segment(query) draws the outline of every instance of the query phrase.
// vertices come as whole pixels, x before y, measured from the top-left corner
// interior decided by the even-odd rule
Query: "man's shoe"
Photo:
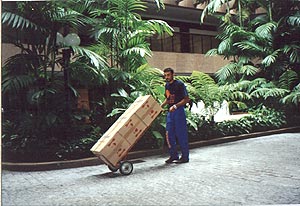
[[[189,159],[180,158],[179,160],[175,162],[176,164],[187,163],[189,162]]]
[[[174,163],[172,162],[179,159],[177,158],[173,158],[171,157],[164,162],[168,164],[172,163]]]

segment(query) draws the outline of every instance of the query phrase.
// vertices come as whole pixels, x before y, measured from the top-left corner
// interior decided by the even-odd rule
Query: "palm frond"
[[[232,34],[235,34],[233,33],[238,32],[242,30],[243,29],[238,26],[232,23],[228,24],[225,24],[222,28],[222,33],[218,34],[216,37],[219,39],[224,40],[232,36]]]
[[[106,60],[102,57],[96,53],[91,50],[90,50],[87,48],[76,46],[72,46],[72,50],[77,53],[83,56],[85,56],[89,59],[91,64],[98,68],[106,68],[108,66]]]
[[[216,77],[218,80],[219,81],[225,81],[231,77],[232,75],[236,74],[238,67],[237,63],[232,62],[222,67],[215,73]]]
[[[160,8],[165,9],[164,1],[162,0],[154,0],[154,1],[156,4],[158,9],[162,9]]]
[[[292,92],[288,95],[281,99],[281,102],[285,104],[290,103],[295,104],[297,107],[300,103],[300,92],[298,91],[294,91]]]
[[[279,81],[278,86],[280,88],[286,89],[290,89],[293,84],[298,80],[299,80],[298,74],[294,71],[292,70],[288,70],[286,71],[279,77]]]
[[[230,92],[235,91],[247,91],[249,87],[249,86],[251,83],[251,81],[247,80],[241,80],[238,82],[224,85],[221,87],[226,87],[224,88]]]
[[[152,56],[149,49],[141,47],[139,47],[139,45],[134,46],[136,47],[132,47],[127,49],[123,51],[121,55],[126,57],[127,56],[132,55],[130,56],[134,55],[138,55],[142,57],[149,56],[147,57],[151,57]]]
[[[256,55],[257,55],[261,54],[264,50],[264,47],[263,47],[252,41],[244,40],[246,41],[237,42],[232,45],[235,46],[236,46],[243,51],[249,51]]]
[[[121,71],[120,69],[116,68],[110,68],[108,72],[110,73],[106,75],[108,75],[115,81],[122,81],[126,82],[127,80],[131,78],[131,74],[125,71]]]
[[[214,56],[218,55],[218,49],[216,48],[212,48],[214,49],[210,49],[210,50],[206,52],[205,56]]]
[[[79,24],[83,26],[89,23],[92,23],[93,21],[91,19],[84,15],[74,10],[70,9],[66,10],[63,8],[57,8],[57,11],[53,13],[51,13],[52,21],[55,22],[59,23],[63,25],[64,24],[70,25],[73,27],[78,28]]]
[[[53,94],[57,93],[57,90],[53,88],[43,88],[45,89],[35,91],[31,96],[31,101],[34,102],[38,102],[42,100],[45,96],[49,94]]]
[[[250,94],[251,96],[252,97],[261,98],[261,97],[265,99],[266,99],[270,97],[277,97],[281,98],[282,97],[287,93],[290,91],[288,90],[279,88],[273,87],[275,88],[259,88],[254,91]]]
[[[260,69],[251,65],[245,65],[241,67],[241,72],[247,75],[248,76],[254,76],[259,70]]]
[[[189,76],[178,76],[180,75],[176,76],[176,79],[183,81],[181,82],[187,83],[191,82],[191,77]]]
[[[28,28],[41,31],[44,31],[45,29],[28,19],[18,14],[13,13],[8,11],[4,11],[2,14],[2,24],[6,24],[12,27],[12,28],[21,29]]]
[[[231,99],[236,100],[244,101],[245,100],[250,100],[251,98],[251,97],[248,93],[240,91],[234,91],[236,92],[232,92],[230,96],[231,96]]]
[[[130,55],[138,55],[142,57],[148,56],[149,58],[152,54],[151,51],[147,42],[146,44],[145,41],[144,37],[141,37],[137,35],[134,36],[129,36],[129,38],[126,43],[127,44],[127,48],[124,51],[123,50],[121,55],[125,56]]]
[[[250,93],[258,88],[262,85],[267,84],[267,82],[265,78],[257,78],[253,80],[252,80],[249,85],[248,89],[248,93]]]
[[[292,92],[281,99],[280,101],[285,104],[290,103],[291,103],[297,106],[300,105],[300,84],[298,84],[293,90]]]
[[[73,62],[70,64],[71,72],[71,76],[73,80],[78,80],[76,81],[81,82],[82,85],[102,85],[108,83],[108,80],[104,72],[106,70],[102,68],[101,69],[91,66],[87,63],[86,62],[86,58],[82,59],[83,58],[79,58],[77,61]]]
[[[245,80],[242,81],[237,83],[223,85],[219,87],[221,91],[225,94],[224,97],[227,101],[242,101],[251,99],[251,96],[246,92],[246,88],[249,86],[249,82],[251,81]]]
[[[268,67],[272,64],[275,63],[276,60],[279,54],[279,50],[274,51],[272,54],[271,54],[267,56],[262,60],[262,64],[266,66],[267,67]]]
[[[268,17],[267,19],[267,15],[259,15],[257,16],[249,22],[250,24],[250,26],[256,27],[262,25],[267,24],[265,23],[269,22]]]
[[[269,22],[267,23],[262,25],[256,28],[255,33],[260,37],[265,39],[269,39],[272,38],[273,35],[271,34],[277,30],[278,24],[275,22]]]
[[[120,29],[119,28],[111,27],[107,26],[109,27],[105,27],[101,28],[95,32],[95,35],[96,39],[99,39],[102,34],[109,34],[113,36],[118,35],[116,34],[120,33]]]
[[[226,54],[231,51],[232,46],[232,42],[231,38],[228,38],[224,40],[219,44],[218,49],[218,54]]]
[[[225,2],[224,0],[212,0],[214,1],[209,1],[208,5],[205,7],[203,11],[201,16],[200,21],[202,23],[204,22],[204,18],[209,14],[215,13]]]
[[[151,67],[147,64],[145,64],[143,65],[138,68],[137,67],[136,74],[141,75],[145,74],[145,76],[151,75],[152,76],[163,76],[163,72],[160,69]]]
[[[28,88],[31,85],[35,82],[35,78],[31,77],[33,76],[25,75],[19,75],[15,76],[8,76],[3,78],[2,81],[1,85],[2,89],[2,93],[5,94],[9,92],[16,94],[22,89]]]
[[[125,0],[121,1],[117,0],[108,0],[108,1],[110,4],[110,11],[113,13],[121,13],[125,12],[128,13],[132,13],[136,11],[145,11],[147,7],[145,6],[145,2],[143,2],[139,0]]]
[[[299,27],[300,25],[300,14],[298,11],[298,13],[292,16],[289,16],[287,20],[287,23],[292,26],[295,27]]]
[[[293,45],[285,45],[283,48],[283,52],[287,55],[288,55],[291,62],[291,63],[295,63],[300,62],[300,46],[295,44],[291,44]]]
[[[146,26],[151,30],[156,32],[154,33],[163,34],[165,31],[168,35],[172,36],[173,34],[174,29],[170,26],[164,21],[160,20],[155,20],[151,19],[153,20],[148,20],[145,22],[145,26]]]
[[[233,42],[237,42],[251,39],[251,37],[255,35],[253,34],[255,33],[247,31],[240,29],[236,31],[235,30],[232,34],[231,32],[231,37],[233,41]]]

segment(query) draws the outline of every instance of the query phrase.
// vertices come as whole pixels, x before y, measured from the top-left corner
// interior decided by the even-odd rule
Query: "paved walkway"
[[[206,147],[191,150],[190,163],[178,165],[174,164],[170,165],[163,164],[166,157],[160,156],[154,156],[136,160],[133,173],[128,176],[123,176],[118,173],[110,173],[105,165],[40,172],[22,172],[2,171],[2,206],[14,205],[21,206],[47,206],[60,205],[64,206],[107,205],[242,205],[293,204],[300,204],[300,133],[285,133]]]

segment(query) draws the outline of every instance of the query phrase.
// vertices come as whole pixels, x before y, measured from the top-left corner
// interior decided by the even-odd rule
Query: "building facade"
[[[227,64],[228,61],[219,56],[215,56],[211,57],[205,56],[206,52],[213,48],[216,48],[219,42],[216,38],[218,31],[218,20],[209,16],[202,25],[200,22],[200,17],[206,5],[202,4],[194,4],[194,0],[165,0],[165,9],[157,10],[153,1],[147,0],[148,8],[147,12],[141,14],[143,18],[161,19],[167,22],[174,30],[173,36],[155,36],[149,40],[153,54],[153,56],[148,60],[150,65],[162,69],[168,67],[174,68],[177,73],[188,74],[195,70],[211,74],[215,73],[219,68]],[[226,8],[220,8],[219,12],[224,12]]]
[[[201,4],[193,4],[194,0],[165,0],[165,9],[158,10],[153,0],[145,0],[148,7],[147,11],[141,13],[142,18],[147,19],[160,19],[166,21],[174,30],[173,36],[156,36],[149,39],[150,46],[153,53],[152,57],[147,60],[152,67],[163,69],[167,67],[171,67],[175,69],[177,73],[188,74],[195,70],[211,74],[215,73],[219,68],[228,63],[228,61],[219,56],[209,57],[205,56],[205,53],[218,45],[218,40],[215,38],[218,33],[218,21],[210,16],[206,19],[204,24],[200,24],[200,17],[205,5]],[[1,62],[3,66],[5,60],[19,52],[18,48],[2,40],[2,55]],[[220,8],[221,13],[223,8]]]

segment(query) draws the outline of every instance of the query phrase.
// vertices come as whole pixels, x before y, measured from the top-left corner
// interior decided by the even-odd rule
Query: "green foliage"
[[[290,70],[285,71],[279,78],[278,85],[279,88],[288,89],[286,90],[291,90],[297,81],[298,80],[299,80],[298,74],[294,71]]]
[[[93,125],[90,129],[90,132],[87,132],[80,137],[81,138],[71,140],[65,143],[60,145],[60,146],[55,153],[58,158],[69,159],[74,159],[78,158],[89,157],[90,155],[90,149],[99,139],[102,135],[101,128],[99,127],[93,127]]]
[[[217,79],[220,81],[218,82],[223,82],[228,81],[232,83],[236,81],[235,74],[237,73],[236,71],[238,68],[238,64],[233,62],[232,62],[228,64],[219,69],[215,74]]]
[[[246,119],[238,119],[240,120],[226,121],[218,123],[217,122],[217,126],[216,126],[219,133],[223,136],[229,136],[234,135],[247,134],[251,132],[252,126],[252,122]]]
[[[137,97],[143,94],[149,93],[161,99],[162,87],[157,80],[149,79],[159,73],[152,68],[152,76],[146,76],[141,68],[146,62],[146,57],[151,55],[147,38],[157,33],[161,34],[165,32],[172,36],[172,29],[166,22],[159,20],[142,20],[137,12],[146,9],[145,2],[133,0],[119,1],[112,0],[99,3],[92,1],[85,1],[80,3],[76,0],[72,1],[26,2],[16,2],[3,5],[2,22],[5,28],[9,28],[13,32],[19,31],[22,35],[12,36],[7,33],[3,34],[5,38],[20,48],[21,52],[9,59],[4,65],[2,75],[2,93],[5,97],[4,105],[5,119],[10,122],[5,125],[15,128],[13,133],[6,132],[3,137],[6,145],[13,142],[12,147],[4,147],[7,152],[13,151],[21,145],[23,149],[17,150],[28,158],[36,156],[31,151],[40,151],[46,148],[52,149],[48,156],[52,159],[59,158],[71,158],[71,154],[86,150],[90,145],[91,141],[95,141],[91,132],[91,137],[86,136],[94,125],[98,124],[98,119],[104,119],[113,109],[123,107]],[[66,30],[77,30],[79,35],[97,36],[97,41],[91,41],[92,45],[84,45],[71,47],[72,58],[69,68],[71,82],[64,82],[61,72],[57,72],[57,66],[64,68],[64,62],[60,55],[61,49],[56,44],[57,32],[69,32]],[[76,108],[76,102],[78,94],[75,88],[88,87],[92,96],[95,91],[100,91],[96,99],[90,98],[92,111],[81,111]],[[109,119],[101,124],[101,128],[106,129],[113,119]],[[65,93],[70,92],[70,102],[66,102]],[[159,0],[154,1],[162,9],[164,4]],[[91,122],[88,126],[84,124],[88,117]],[[123,98],[132,99],[127,102],[121,102]],[[68,104],[71,112],[66,110]],[[28,39],[25,45],[23,39]],[[159,138],[158,134],[154,132],[155,136]],[[141,93],[134,91],[140,89]],[[139,79],[139,75],[145,77]],[[104,19],[102,14],[106,14]]]
[[[192,140],[210,139],[225,136],[246,134],[254,132],[264,131],[272,129],[277,129],[283,127],[287,124],[286,117],[282,111],[277,111],[277,110],[265,107],[261,107],[250,112],[249,115],[245,116],[240,119],[236,120],[230,120],[214,123],[207,121],[203,118],[192,115],[193,119],[197,124],[197,129],[190,126],[189,133]]]
[[[300,84],[298,84],[291,92],[291,93],[287,95],[283,98],[281,100],[282,103],[286,104],[291,103],[297,106],[299,106],[300,102]]]
[[[261,38],[271,40],[273,36],[273,33],[277,31],[278,26],[276,22],[269,21],[271,22],[268,22],[259,26],[255,29],[255,34]]]
[[[276,111],[275,109],[264,107],[261,108],[253,111],[250,116],[244,117],[246,119],[252,122],[252,130],[253,132],[260,131],[264,131],[267,129],[276,129],[282,127],[286,125],[286,118],[283,112],[281,111]]]
[[[2,67],[2,88],[4,115],[2,126],[3,130],[2,137],[4,159],[29,161],[36,157],[36,161],[44,160],[69,159],[90,155],[89,149],[114,120],[121,113],[139,96],[149,94],[161,103],[164,99],[164,83],[161,70],[147,66],[147,57],[152,56],[147,38],[155,34],[172,34],[173,29],[165,22],[160,20],[142,20],[138,12],[147,10],[145,2],[138,0],[110,0],[102,2],[70,0],[70,1],[24,2],[12,2],[13,7],[3,6],[2,19],[3,26],[13,32],[17,31],[22,34],[22,38],[14,38],[6,33],[3,36],[19,48],[21,52],[7,60]],[[215,123],[211,117],[207,122],[204,117],[193,114],[187,110],[187,119],[190,137],[197,139],[217,137],[221,135],[234,135],[281,127],[286,124],[284,113],[278,111],[282,104],[298,106],[300,101],[298,67],[300,59],[299,46],[299,39],[293,37],[299,33],[299,12],[290,8],[295,8],[294,1],[286,1],[284,7],[278,0],[271,3],[265,0],[255,1],[238,0],[232,7],[237,9],[237,15],[230,15],[229,1],[211,0],[201,17],[214,12],[225,3],[228,12],[222,19],[222,32],[217,36],[221,41],[218,47],[208,52],[207,55],[222,55],[232,61],[215,73],[219,84],[210,76],[201,72],[193,72],[191,76],[178,76],[177,78],[184,81],[193,102],[203,101],[207,107],[209,115],[213,116],[218,110],[223,100],[227,100],[231,106],[241,110],[247,110],[252,106],[256,108],[261,106],[260,110],[253,111],[250,116],[234,121]],[[60,72],[56,72],[57,65],[61,67],[63,63],[56,42],[56,33],[65,27],[96,38],[91,45],[70,48],[74,54],[69,68],[71,79],[66,88]],[[164,144],[165,118],[162,114],[153,124],[137,147],[157,148]],[[77,88],[82,86],[90,88],[91,100],[91,111],[77,111],[76,106]],[[267,15],[262,14],[253,19],[250,11],[262,6],[267,10]],[[65,94],[67,90],[71,91],[71,113],[66,112]],[[159,8],[164,8],[161,0],[154,0]],[[274,108],[270,109],[260,105],[267,105]],[[91,123],[85,124],[88,116]]]
[[[221,55],[231,60],[231,63],[221,68],[216,74],[217,79],[221,84],[238,82],[240,80],[251,79],[255,76],[262,76],[270,80],[277,80],[285,71],[290,70],[297,72],[300,58],[298,34],[300,30],[299,23],[299,11],[294,9],[299,6],[299,2],[291,0],[284,1],[275,1],[271,2],[266,0],[257,1],[247,0],[237,0],[231,6],[229,1],[214,0],[204,1],[208,3],[201,17],[201,23],[206,15],[212,15],[222,6],[228,7],[222,19],[222,32],[217,36],[221,41],[217,49],[209,51],[208,55],[215,54]],[[258,8],[264,8],[267,13],[249,15]],[[233,15],[229,12],[234,9],[236,10],[236,15]],[[221,14],[215,14],[217,18]]]
[[[164,82],[162,76],[162,71],[158,69],[149,67],[149,65],[145,64],[138,68],[137,68],[136,72],[131,72],[128,82],[130,86],[129,93],[124,89],[119,89],[117,93],[113,93],[112,96],[116,98],[115,107],[109,115],[108,113],[108,117],[117,117],[121,115],[139,96],[148,95],[152,95],[157,101],[162,102],[164,99]],[[153,138],[156,142],[152,143],[158,147],[161,147],[164,141],[163,142],[164,132],[165,134],[164,128],[161,124],[161,122],[165,122],[165,118],[159,117],[151,126],[145,136],[147,135]],[[144,139],[141,142],[150,140]],[[142,143],[139,143],[140,148]]]

